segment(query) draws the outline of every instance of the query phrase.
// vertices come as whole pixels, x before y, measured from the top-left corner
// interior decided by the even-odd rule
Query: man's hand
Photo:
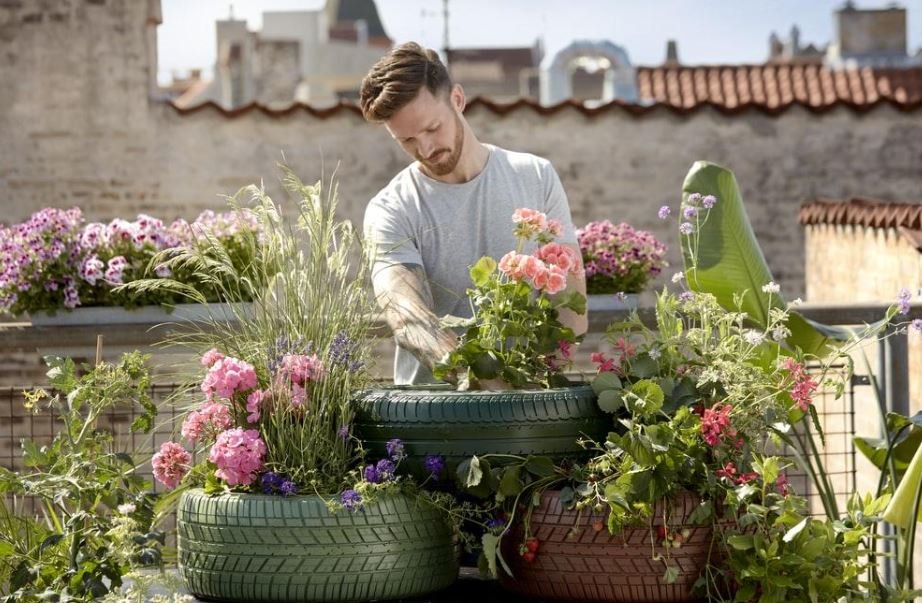
[[[404,348],[409,349],[426,367],[431,368],[457,347],[458,338],[452,330],[442,327],[437,316],[433,313],[431,292],[422,266],[414,264],[403,264],[386,267],[373,276],[373,284],[379,305],[384,312],[386,321],[391,328],[398,343]]]

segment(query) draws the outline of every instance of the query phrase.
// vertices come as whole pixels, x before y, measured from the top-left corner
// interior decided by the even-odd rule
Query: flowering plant
[[[31,312],[71,309],[81,306],[133,306],[147,304],[175,303],[179,296],[164,290],[128,291],[117,289],[120,285],[148,276],[161,278],[172,277],[197,287],[207,299],[216,300],[216,288],[208,283],[190,282],[191,271],[180,269],[176,275],[165,263],[152,261],[157,254],[195,246],[211,237],[218,238],[239,268],[251,261],[260,236],[254,215],[247,212],[216,214],[211,211],[204,212],[191,224],[179,219],[166,226],[162,220],[142,214],[134,221],[115,219],[106,224],[94,222],[86,223],[79,208],[64,210],[46,208],[34,214],[25,222],[0,229],[0,312],[19,315]]]
[[[666,247],[649,232],[635,229],[626,223],[615,225],[608,220],[591,222],[576,232],[586,272],[587,291],[591,294],[626,293],[640,293],[652,278],[658,275],[667,264],[664,258]]]
[[[434,376],[444,378],[454,371],[462,372],[458,382],[477,384],[478,380],[501,379],[516,388],[531,386],[552,387],[568,383],[562,372],[570,360],[571,347],[577,340],[573,330],[560,324],[558,313],[561,308],[568,308],[580,314],[585,313],[585,297],[577,292],[562,293],[566,287],[568,275],[582,271],[581,260],[575,251],[553,241],[561,233],[561,225],[541,212],[521,207],[512,216],[518,247],[497,261],[489,257],[482,258],[469,269],[474,287],[468,291],[473,310],[473,318],[445,323],[451,326],[467,327],[457,347],[434,370]],[[526,247],[534,248],[532,253],[526,253]]]
[[[168,266],[182,266],[225,275],[228,285],[220,290],[220,300],[230,302],[238,320],[189,324],[175,339],[202,351],[199,359],[204,375],[197,373],[189,389],[196,399],[181,428],[182,441],[165,442],[153,461],[155,477],[168,488],[203,484],[207,492],[237,491],[286,496],[301,494],[322,496],[332,510],[356,511],[379,495],[416,487],[397,474],[397,465],[404,456],[400,440],[390,441],[386,457],[366,465],[362,445],[352,432],[355,394],[368,386],[371,348],[367,344],[374,324],[375,302],[368,292],[367,251],[348,222],[337,220],[335,186],[307,186],[286,168],[285,185],[298,199],[296,220],[289,224],[263,190],[254,186],[243,189],[231,202],[239,210],[238,198],[246,196],[266,242],[251,265],[239,271],[216,237],[208,240],[211,247],[190,248],[165,259]],[[185,291],[167,278],[138,282],[136,287],[170,287]],[[253,294],[253,309],[241,310],[236,303],[243,294]],[[267,282],[267,288],[255,287],[252,283]],[[193,467],[193,451],[199,460]],[[433,464],[430,471],[442,471]]]

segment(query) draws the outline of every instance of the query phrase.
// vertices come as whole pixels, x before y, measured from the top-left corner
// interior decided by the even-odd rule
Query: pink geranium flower
[[[184,421],[181,430],[182,435],[190,442],[194,443],[203,437],[211,439],[234,424],[229,409],[226,405],[216,402],[206,402],[200,410],[191,412]]]
[[[254,367],[247,362],[230,357],[223,357],[214,362],[210,368],[201,386],[201,390],[208,396],[217,395],[224,398],[230,398],[236,393],[241,393],[254,389],[257,385],[257,377]]]
[[[209,454],[209,460],[217,466],[216,475],[230,486],[251,484],[263,467],[263,459],[267,451],[265,444],[261,439],[257,430],[253,429],[245,430],[241,427],[221,432]]]
[[[191,454],[179,444],[174,442],[166,442],[161,445],[160,451],[152,456],[152,465],[154,477],[168,488],[176,488],[188,471],[192,459]]]

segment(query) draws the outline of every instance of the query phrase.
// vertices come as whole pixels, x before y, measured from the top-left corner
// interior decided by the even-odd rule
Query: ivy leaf
[[[492,258],[488,256],[483,256],[470,269],[470,276],[472,281],[475,286],[480,287],[486,285],[491,277],[494,273],[497,267],[496,261]]]
[[[460,480],[468,488],[476,486],[482,482],[483,472],[480,464],[480,460],[476,455],[462,461],[457,468],[457,474]]]

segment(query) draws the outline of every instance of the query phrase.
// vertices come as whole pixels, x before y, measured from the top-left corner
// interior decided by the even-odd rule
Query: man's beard
[[[460,159],[463,148],[464,138],[464,131],[462,122],[459,116],[455,114],[456,133],[452,150],[444,149],[440,149],[438,154],[443,156],[447,154],[447,158],[442,159],[434,163],[426,160],[417,155],[417,159],[422,163],[431,174],[438,176],[443,176],[452,172],[456,167]]]

